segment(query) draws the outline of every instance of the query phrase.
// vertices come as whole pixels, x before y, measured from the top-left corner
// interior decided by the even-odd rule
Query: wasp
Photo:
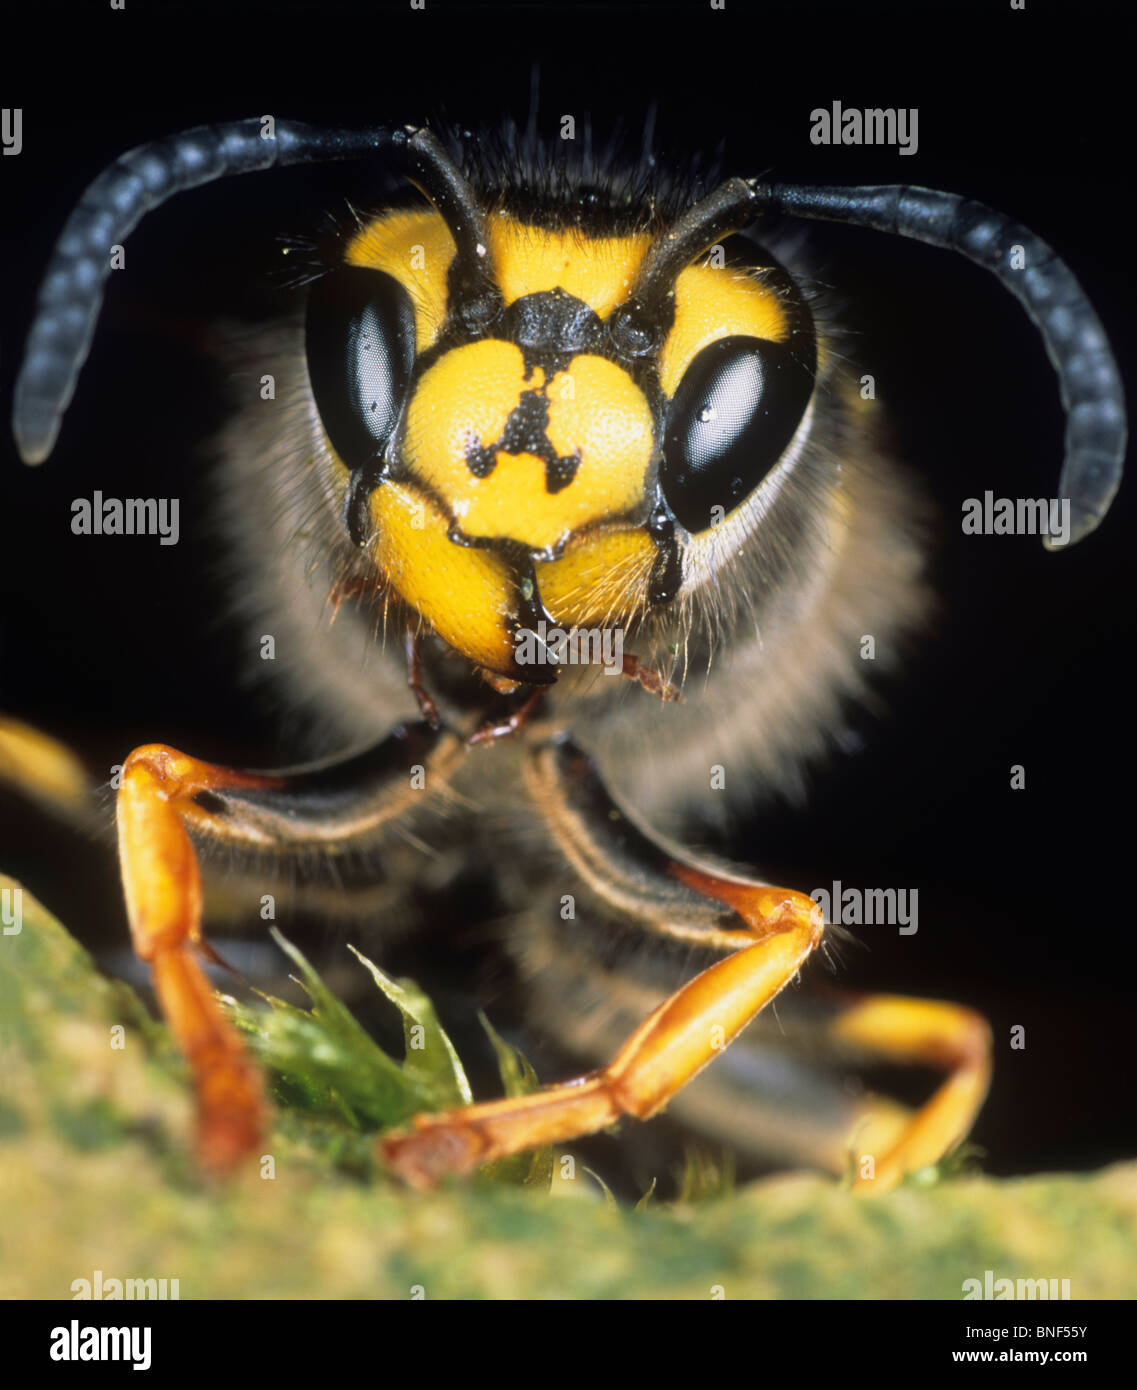
[[[800,186],[737,176],[697,194],[681,176],[660,185],[657,161],[596,172],[549,167],[517,144],[487,155],[471,133],[395,126],[356,132],[253,119],[191,130],[123,154],[91,186],[65,225],[44,279],[15,395],[13,432],[25,463],[48,458],[91,343],[114,253],[150,209],[213,180],[327,161],[367,161],[394,182],[388,202],[340,229],[315,258],[303,310],[245,346],[246,364],[274,385],[272,404],[245,404],[223,434],[217,485],[238,610],[254,640],[272,634],[287,694],[348,752],[321,762],[261,773],[212,764],[161,743],[134,748],[124,762],[115,805],[121,874],[133,940],[195,1081],[201,1161],[223,1172],[256,1151],[264,1122],[263,1081],[208,984],[203,848],[281,875],[325,864],[383,890],[380,917],[406,915],[429,866],[493,866],[499,915],[528,990],[530,1012],[590,1069],[532,1094],[424,1116],[379,1141],[385,1164],[419,1187],[536,1146],[565,1143],[670,1106],[712,1131],[777,1147],[840,1168],[856,1135],[858,1191],[885,1190],[960,1144],[982,1105],[992,1072],[987,1023],[966,1006],[894,996],[843,997],[813,1018],[824,1043],[871,1059],[933,1067],[942,1078],[924,1105],[905,1111],[870,1094],[845,1103],[826,1133],[748,1101],[735,1041],[802,971],[827,936],[826,914],[814,896],[686,848],[706,811],[697,791],[725,773],[724,802],[756,783],[775,783],[818,748],[843,699],[863,693],[862,634],[891,651],[919,626],[927,602],[919,486],[887,456],[877,414],[790,254],[779,252],[779,229],[807,219],[852,224],[959,253],[990,272],[1026,309],[1056,369],[1067,422],[1060,490],[1074,543],[1098,526],[1118,486],[1127,435],[1121,383],[1103,328],[1071,272],[1035,233],[962,196],[909,186]],[[27,766],[48,757],[29,743]]]

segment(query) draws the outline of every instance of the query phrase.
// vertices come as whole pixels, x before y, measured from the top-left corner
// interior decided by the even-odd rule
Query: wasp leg
[[[365,843],[420,796],[408,772],[461,754],[460,740],[419,725],[397,730],[383,743],[356,758],[272,775],[240,772],[205,763],[162,745],[148,745],[132,751],[124,766],[117,802],[120,864],[134,947],[140,958],[150,963],[159,1000],[179,1046],[192,1068],[197,1099],[199,1152],[205,1166],[225,1171],[256,1148],[262,1125],[262,1082],[238,1035],[222,1013],[197,957],[212,954],[201,939],[202,876],[190,833],[243,850],[270,852],[277,867],[284,856],[303,857]]]
[[[870,995],[853,1001],[840,1010],[826,1031],[841,1046],[903,1064],[925,1064],[947,1073],[945,1080],[921,1109],[911,1113],[869,1100],[859,1117],[851,1137],[858,1165],[854,1189],[861,1194],[893,1188],[905,1175],[938,1161],[966,1137],[986,1097],[992,1072],[992,1042],[989,1024],[975,1011],[950,1003],[898,996]]]
[[[622,675],[637,682],[645,691],[659,695],[664,702],[681,702],[682,698],[681,693],[652,668],[645,665],[633,654],[625,654],[622,663]]]
[[[63,745],[49,736],[17,720],[0,716],[0,781],[9,785],[20,794],[36,802],[60,818],[86,826],[92,821],[93,782],[87,775],[80,761]]]
[[[855,1169],[864,1179],[857,1192],[884,1191],[906,1173],[939,1159],[967,1134],[985,1092],[982,1061],[990,1045],[981,1017],[954,1005],[895,1001],[905,1009],[920,1010],[924,1025],[943,1037],[943,1047],[872,1047],[870,998],[814,984],[808,991],[784,992],[777,1000],[777,1016],[767,1009],[722,1056],[676,1096],[667,1113],[678,1129],[660,1142],[677,1141],[682,1131],[730,1149],[751,1169],[815,1167],[841,1178]],[[588,922],[589,910],[569,922],[560,921],[558,888],[553,885],[516,926],[511,945],[526,986],[531,1019],[556,1048],[587,1062],[608,1058],[667,991],[667,982],[683,958],[676,950],[665,959],[663,942],[648,951],[610,949],[611,921]],[[931,1065],[949,1072],[965,1068],[927,1112],[864,1088],[864,1068],[883,1059],[894,1063]],[[630,1144],[624,1147],[643,1167],[658,1163],[655,1150]],[[905,1135],[923,1135],[920,1148],[907,1142]],[[871,1011],[882,1022],[885,1012]]]
[[[544,688],[538,687],[530,693],[516,709],[502,720],[497,722],[491,721],[483,725],[467,738],[468,746],[474,747],[516,734],[527,725],[536,713],[544,698],[545,692]]]
[[[631,1034],[606,1068],[530,1095],[415,1119],[411,1130],[388,1136],[380,1146],[385,1161],[409,1182],[420,1187],[512,1153],[593,1133],[624,1116],[647,1118],[661,1110],[685,1083],[703,1069],[794,977],[820,940],[825,926],[820,908],[807,895],[696,864],[644,831],[610,798],[589,759],[563,738],[540,746],[529,754],[526,771],[531,792],[566,857],[608,906],[627,921],[713,951],[730,952],[671,995]]]
[[[433,728],[439,728],[441,721],[438,707],[423,683],[418,633],[408,624],[405,635],[405,648],[408,672],[408,685],[417,702],[421,716]]]

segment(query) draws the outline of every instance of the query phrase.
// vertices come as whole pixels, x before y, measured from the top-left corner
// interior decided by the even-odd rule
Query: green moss
[[[609,1202],[579,1163],[567,1179],[552,1154],[528,1157],[485,1179],[416,1195],[391,1182],[372,1161],[373,1132],[416,1109],[463,1099],[464,1073],[424,995],[373,971],[376,983],[403,1013],[409,1048],[401,1061],[386,1057],[293,952],[312,1010],[275,1003],[233,1011],[273,1076],[278,1105],[262,1163],[223,1187],[204,1183],[191,1160],[192,1118],[184,1071],[165,1034],[124,986],[101,976],[67,932],[24,892],[22,933],[0,939],[0,1297],[69,1297],[71,1281],[100,1269],[109,1276],[179,1278],[181,1297],[393,1297],[632,1298],[791,1297],[830,1298],[960,1298],[962,1281],[991,1269],[1003,1277],[1069,1277],[1074,1298],[1137,1296],[1137,1163],[1085,1177],[1053,1176],[1010,1182],[943,1176],[933,1187],[912,1183],[888,1198],[860,1201],[832,1181],[796,1174],[738,1190],[724,1161],[701,1154],[690,1166],[688,1200],[668,1207],[653,1200],[635,1211]],[[536,1083],[526,1064],[497,1039],[505,1089],[515,1093]]]

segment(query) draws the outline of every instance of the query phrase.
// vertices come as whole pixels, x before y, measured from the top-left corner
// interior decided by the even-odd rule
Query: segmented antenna
[[[798,187],[733,178],[687,211],[652,245],[629,301],[613,315],[613,326],[633,356],[656,348],[650,327],[681,270],[720,238],[770,211],[801,219],[850,223],[954,250],[987,269],[1018,299],[1039,332],[1056,372],[1066,416],[1065,457],[1058,490],[1071,501],[1071,544],[1093,531],[1105,515],[1120,484],[1127,438],[1123,387],[1102,325],[1073,274],[1040,237],[983,205],[951,194],[910,186]],[[67,221],[45,275],[15,392],[13,431],[23,461],[37,465],[49,456],[91,342],[111,264],[110,248],[122,242],[146,213],[176,194],[217,179],[274,167],[389,155],[444,216],[457,244],[453,286],[472,317],[488,320],[499,306],[488,267],[485,215],[472,188],[432,133],[407,127],[366,132],[329,131],[282,121],[266,139],[266,120],[203,127],[141,147],[119,158],[92,183]],[[1021,247],[1022,269],[1011,264],[1011,249]]]
[[[1070,545],[1090,534],[1104,517],[1120,484],[1128,440],[1123,385],[1103,327],[1072,272],[1043,240],[1023,226],[977,202],[951,194],[911,186],[793,186],[732,179],[686,212],[656,243],[643,266],[629,307],[650,311],[660,303],[683,268],[728,232],[740,230],[763,213],[775,212],[796,218],[850,223],[953,250],[992,272],[1021,303],[1038,331],[1057,374],[1066,419],[1065,452],[1058,493],[1071,502]],[[1022,269],[1013,268],[1011,252],[1021,247]],[[1050,536],[1043,543],[1054,549]]]
[[[51,453],[80,371],[88,354],[111,267],[111,248],[122,243],[143,217],[175,195],[219,179],[273,168],[350,159],[387,157],[433,202],[450,227],[458,248],[456,260],[464,288],[481,289],[485,276],[485,232],[482,213],[471,188],[431,132],[412,128],[383,128],[362,132],[320,129],[300,124],[256,118],[224,125],[204,126],[139,147],[120,157],[92,182],[71,214],[56,245],[45,274],[14,395],[13,431],[21,458],[30,465],[42,463]]]

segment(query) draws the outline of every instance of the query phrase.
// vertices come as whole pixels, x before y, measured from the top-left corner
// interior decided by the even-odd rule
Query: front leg
[[[198,1107],[198,1145],[203,1164],[215,1171],[227,1170],[256,1149],[262,1128],[262,1080],[237,1032],[223,1015],[198,957],[211,954],[201,935],[202,891],[200,868],[190,832],[233,849],[271,854],[275,863],[365,846],[422,796],[411,773],[423,766],[428,790],[463,753],[459,739],[421,724],[397,730],[379,746],[352,759],[272,774],[239,772],[200,761],[161,744],[137,748],[126,760],[116,807],[122,877],[134,947],[140,958],[150,963],[158,996],[177,1043],[192,1068]]]
[[[702,866],[646,833],[612,800],[588,758],[567,740],[557,739],[531,751],[527,764],[528,787],[567,858],[615,913],[650,930],[709,949],[730,952],[665,1000],[629,1037],[606,1068],[530,1095],[415,1119],[412,1129],[386,1137],[380,1148],[387,1163],[413,1185],[424,1186],[516,1152],[591,1134],[625,1116],[644,1119],[660,1111],[682,1086],[695,1076],[792,980],[821,939],[825,924],[819,906],[805,894]]]
[[[614,922],[631,923],[664,939],[727,954],[659,1004],[602,1069],[535,1094],[415,1119],[412,1129],[386,1137],[381,1150],[390,1165],[413,1184],[422,1186],[521,1150],[583,1137],[628,1116],[644,1119],[656,1113],[728,1045],[794,977],[821,939],[824,925],[820,908],[806,895],[696,862],[687,854],[644,830],[613,800],[586,755],[561,738],[531,751],[526,769],[530,790],[564,855]],[[933,1066],[947,1075],[926,1104],[912,1112],[872,1096],[857,1105],[832,1148],[840,1164],[857,1157],[854,1191],[860,1195],[888,1190],[913,1171],[936,1162],[966,1136],[986,1096],[991,1070],[990,1029],[973,1011],[944,1002],[868,995],[824,1011],[818,1042],[870,1058]],[[551,1019],[575,1008],[571,997],[549,1002]]]

